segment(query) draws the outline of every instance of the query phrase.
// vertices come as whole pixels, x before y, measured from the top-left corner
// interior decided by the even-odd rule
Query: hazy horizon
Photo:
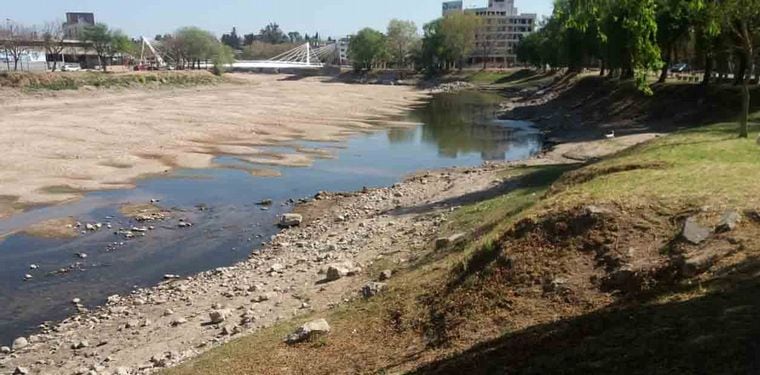
[[[182,26],[197,26],[211,31],[218,35],[225,33],[236,27],[239,34],[256,33],[269,22],[277,22],[285,32],[294,31],[313,35],[318,32],[323,37],[331,36],[336,37],[351,34],[364,27],[371,27],[383,31],[389,21],[394,18],[414,21],[419,27],[440,16],[442,0],[416,0],[414,6],[410,7],[407,0],[362,1],[352,0],[324,0],[320,1],[306,0],[279,1],[251,0],[223,0],[212,3],[195,0],[166,0],[159,2],[152,0],[136,0],[125,2],[86,0],[57,1],[45,0],[36,2],[13,2],[5,5],[0,16],[0,23],[8,19],[28,25],[41,25],[48,21],[64,19],[66,12],[93,12],[97,22],[103,22],[134,37],[142,35],[149,37],[172,32]],[[540,16],[551,14],[553,0],[516,0],[516,5],[522,13],[536,13]],[[465,6],[485,5],[488,0],[465,0]]]

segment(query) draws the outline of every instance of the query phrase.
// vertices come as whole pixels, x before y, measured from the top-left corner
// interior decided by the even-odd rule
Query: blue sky
[[[383,30],[391,18],[414,20],[419,26],[441,15],[441,0],[44,0],[20,1],[4,0],[0,12],[0,23],[7,18],[26,24],[41,24],[48,20],[63,19],[66,11],[87,11],[95,13],[96,21],[106,23],[133,36],[145,35],[151,37],[159,33],[168,33],[182,26],[198,26],[219,34],[229,31],[235,25],[241,33],[257,31],[270,21],[279,23],[284,30],[313,34],[317,32],[324,36],[343,36],[366,26]],[[520,12],[547,15],[551,13],[552,0],[515,0]],[[485,5],[488,0],[465,0],[465,6]]]

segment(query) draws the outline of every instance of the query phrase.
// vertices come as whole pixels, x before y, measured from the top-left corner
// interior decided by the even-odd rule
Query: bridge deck
[[[232,68],[247,69],[319,69],[325,66],[322,64],[317,64],[301,62],[272,61],[271,61],[237,61],[231,65]]]

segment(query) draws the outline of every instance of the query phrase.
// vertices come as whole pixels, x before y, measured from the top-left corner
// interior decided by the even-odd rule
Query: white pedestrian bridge
[[[236,69],[319,69],[325,66],[325,63],[335,58],[337,50],[335,44],[332,44],[316,48],[311,47],[310,42],[305,44],[267,60],[247,60],[237,61],[229,66]]]

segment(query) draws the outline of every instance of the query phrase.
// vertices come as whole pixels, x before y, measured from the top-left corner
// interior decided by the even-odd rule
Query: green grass
[[[736,206],[757,206],[760,201],[757,192],[760,167],[760,147],[756,144],[754,136],[749,139],[738,139],[736,123],[724,123],[678,132],[627,150],[617,155],[585,168],[578,173],[587,173],[590,180],[584,183],[567,187],[563,192],[545,201],[543,207],[555,205],[570,206],[583,202],[613,202],[631,206],[640,206],[655,202],[685,206],[693,205]],[[618,167],[635,164],[641,165],[645,168],[613,173],[605,173]],[[657,167],[645,167],[648,165],[660,165]]]

